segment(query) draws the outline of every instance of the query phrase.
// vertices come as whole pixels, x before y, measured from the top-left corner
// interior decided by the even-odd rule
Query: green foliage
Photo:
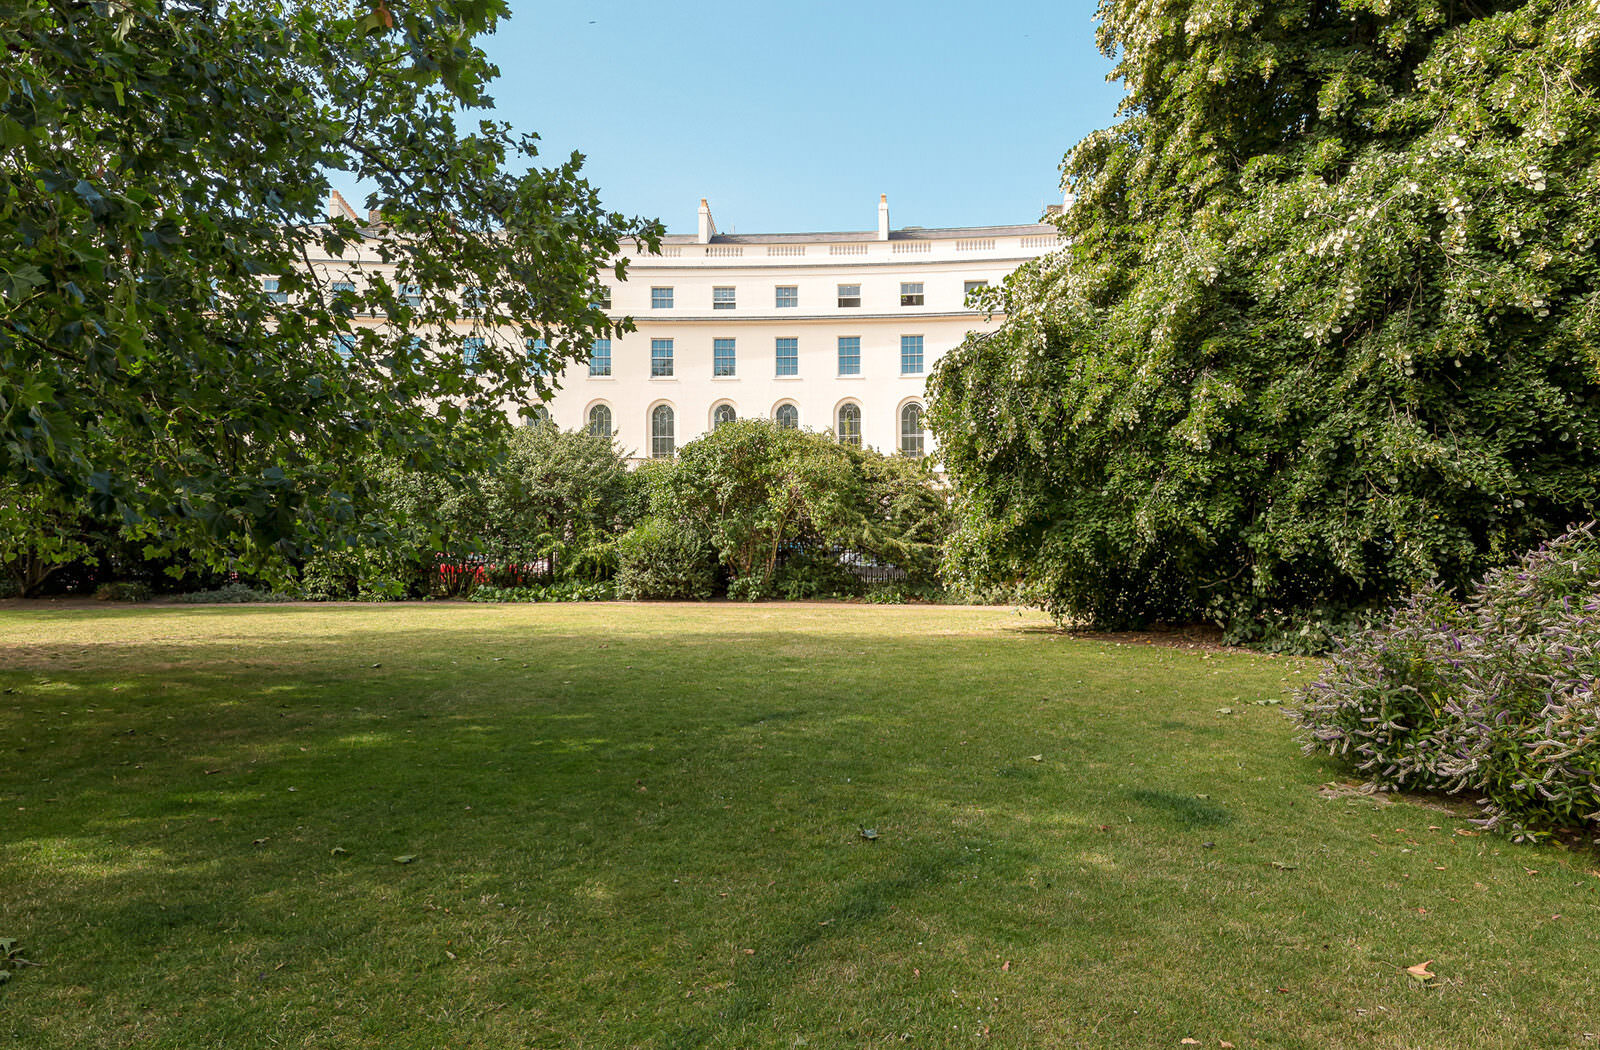
[[[1128,90],[1119,125],[1083,140],[1063,167],[1077,202],[1059,220],[1066,248],[1018,271],[990,300],[1007,314],[997,333],[972,337],[934,371],[930,415],[960,496],[947,574],[962,583],[1021,582],[1050,612],[1115,627],[1155,618],[1214,620],[1244,639],[1319,610],[1329,622],[1434,578],[1452,590],[1595,509],[1600,488],[1600,32],[1591,0],[1530,0],[1460,8],[1413,0],[1328,5],[1179,0],[1162,6],[1107,0],[1100,39]]]
[[[627,236],[655,245],[661,227],[607,212],[580,173],[581,156],[518,175],[536,155],[534,138],[464,112],[492,104],[485,91],[495,72],[473,40],[507,15],[505,0],[389,0],[373,10],[302,0],[266,4],[74,3],[16,0],[0,23],[0,163],[7,192],[0,200],[0,485],[58,508],[88,503],[159,553],[180,551],[218,567],[274,572],[315,550],[390,539],[392,522],[364,464],[375,456],[439,478],[461,478],[480,463],[475,432],[506,429],[500,406],[548,390],[548,373],[585,355],[590,341],[628,329],[598,308],[597,272],[613,265]],[[325,215],[331,174],[371,186],[369,223]],[[384,265],[353,293],[334,291],[307,257],[357,258]],[[70,539],[44,537],[25,557],[59,562],[74,557]],[[459,351],[469,335],[488,341],[470,370]],[[12,496],[0,497],[0,536],[13,532]],[[546,339],[545,359],[530,359],[524,340]],[[262,279],[277,278],[284,302],[264,295]],[[5,546],[7,569],[19,576],[14,546]]]
[[[1307,752],[1328,750],[1383,787],[1446,791],[1477,799],[1489,810],[1489,822],[1526,838],[1549,828],[1580,828],[1600,835],[1600,567],[1600,539],[1592,523],[1539,548],[1513,566],[1491,572],[1461,603],[1433,588],[1420,593],[1381,626],[1359,634],[1333,657],[1320,680],[1298,692],[1292,714],[1305,732]]]
[[[301,599],[312,601],[382,601],[421,597],[427,595],[428,579],[427,570],[421,550],[401,544],[388,546],[365,545],[321,553],[310,558],[298,570],[295,591]]]
[[[949,523],[948,499],[926,463],[842,446],[822,433],[782,428],[769,421],[750,419],[727,423],[685,446],[671,470],[659,468],[649,481],[652,511],[706,533],[731,578],[729,596],[749,600],[784,592],[773,584],[780,557],[786,549],[815,546],[845,548],[898,567],[919,580],[936,579],[939,547]]]
[[[505,587],[490,585],[479,586],[472,591],[469,601],[489,603],[556,602],[609,601],[615,597],[615,588],[608,582],[586,582],[575,580],[567,580],[544,585],[532,585],[517,587]]]
[[[772,583],[772,594],[790,601],[859,595],[863,589],[860,579],[826,549],[804,548],[787,559],[775,572]]]
[[[527,561],[553,556],[558,572],[599,580],[614,571],[614,558],[607,549],[608,540],[634,522],[628,465],[610,438],[594,436],[585,430],[564,431],[547,424],[520,428],[510,436],[503,455],[476,480],[482,504],[471,508],[472,520],[455,522],[456,535],[474,535],[477,549],[495,561]]]
[[[616,541],[618,565],[614,582],[618,596],[624,599],[706,599],[713,594],[716,581],[716,554],[708,539],[687,526],[666,518],[650,517],[635,526]]]
[[[86,501],[67,499],[55,494],[24,488],[0,478],[0,577],[5,580],[9,592],[24,597],[33,595],[62,567],[72,562],[96,560],[96,546],[111,530],[94,521]]]
[[[174,596],[173,601],[184,604],[238,604],[272,602],[284,602],[293,600],[292,596],[272,591],[260,589],[240,582],[232,582],[213,589],[183,593]]]
[[[119,581],[102,584],[95,589],[94,598],[101,601],[126,602],[146,602],[153,598],[154,592],[148,584],[137,581]]]

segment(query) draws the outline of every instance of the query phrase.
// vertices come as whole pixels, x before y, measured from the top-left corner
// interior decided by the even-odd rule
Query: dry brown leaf
[[[1001,968],[1002,972],[1009,972],[1011,965],[1010,960],[1004,962]]]
[[[1437,976],[1429,968],[1433,960],[1429,959],[1423,962],[1406,968],[1406,972],[1419,982],[1426,983],[1436,980]]]
[[[1224,1040],[1219,1042],[1219,1045],[1222,1050],[1235,1050],[1235,1044]]]
[[[1186,1037],[1180,1040],[1181,1045],[1200,1045],[1200,1041],[1193,1038]]]

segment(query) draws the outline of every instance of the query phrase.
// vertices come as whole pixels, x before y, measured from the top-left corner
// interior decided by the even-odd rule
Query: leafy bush
[[[792,555],[776,572],[773,582],[773,592],[788,601],[820,598],[857,596],[862,590],[861,581],[838,560],[821,551],[805,550]]]
[[[472,591],[468,600],[475,602],[502,603],[609,601],[615,597],[615,588],[607,582],[562,581],[545,585],[534,585],[511,587],[488,585],[478,586]]]
[[[1362,632],[1336,654],[1320,679],[1298,692],[1292,714],[1305,733],[1307,753],[1326,749],[1383,788],[1433,790],[1475,797],[1488,813],[1485,823],[1521,837],[1536,837],[1555,827],[1600,832],[1600,656],[1600,539],[1592,522],[1534,550],[1515,565],[1491,572],[1460,603],[1435,588],[1417,594],[1382,626]]]
[[[614,581],[618,596],[627,599],[706,599],[713,593],[716,580],[716,555],[705,536],[669,519],[647,518],[617,540],[618,570]]]
[[[95,589],[94,598],[101,601],[128,602],[143,602],[151,600],[154,591],[148,584],[137,581],[120,581],[102,584]]]
[[[243,583],[233,582],[214,589],[181,594],[174,596],[174,601],[187,604],[235,604],[265,602],[281,602],[294,600],[293,596],[277,592],[258,589]]]
[[[420,555],[404,548],[394,549],[361,546],[320,553],[307,560],[300,570],[298,581],[299,597],[311,601],[382,601],[418,597],[425,593],[426,583]]]

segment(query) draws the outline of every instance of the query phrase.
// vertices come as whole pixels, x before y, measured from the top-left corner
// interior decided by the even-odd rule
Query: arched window
[[[611,411],[607,405],[597,404],[590,409],[588,416],[588,432],[594,436],[607,439],[611,438],[613,432]]]
[[[861,411],[858,405],[851,403],[845,403],[839,407],[836,433],[838,441],[843,444],[858,448],[862,445],[861,424]]]
[[[671,407],[663,404],[652,409],[650,421],[651,433],[651,453],[653,458],[670,458],[675,455],[674,414]]]
[[[547,407],[541,403],[532,407],[531,414],[524,417],[524,425],[531,427],[551,423],[551,416]]]
[[[724,403],[717,406],[713,412],[713,431],[727,423],[733,422],[736,418],[736,411],[731,404]]]
[[[901,409],[901,429],[900,448],[901,454],[908,457],[921,458],[924,454],[923,408],[915,403],[909,403]]]
[[[785,429],[797,429],[799,425],[799,413],[797,407],[791,403],[786,403],[779,406],[775,414],[775,420],[779,427]]]

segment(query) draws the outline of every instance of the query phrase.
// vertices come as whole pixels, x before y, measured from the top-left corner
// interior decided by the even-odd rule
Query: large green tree
[[[598,306],[598,277],[629,237],[654,245],[660,226],[608,212],[580,173],[581,157],[522,171],[536,153],[534,139],[472,113],[493,106],[485,90],[496,71],[473,41],[507,14],[505,0],[266,0],[242,4],[208,0],[8,0],[0,17],[0,487],[0,536],[27,535],[27,507],[88,501],[157,548],[186,549],[218,562],[259,569],[301,552],[382,530],[361,461],[370,454],[454,476],[473,466],[464,430],[502,426],[496,405],[535,400],[563,362],[582,358],[591,339],[620,330]],[[342,291],[310,259],[351,255],[357,245],[388,268]],[[379,217],[326,217],[332,176],[359,179]],[[486,339],[474,362],[462,354],[466,337]],[[276,298],[263,293],[263,279],[279,279]]]
[[[1246,0],[1103,0],[1100,40],[1127,92],[1118,123],[1075,146],[1063,167],[1077,201],[1059,220],[1066,247],[1014,274],[994,300],[1008,315],[997,333],[971,338],[937,368],[931,416],[962,497],[949,566],[960,575],[1025,581],[1052,611],[1112,625],[1156,617],[1208,617],[1249,629],[1277,615],[1359,606],[1431,577],[1455,586],[1594,510],[1600,490],[1600,8],[1591,0],[1252,2]]]

